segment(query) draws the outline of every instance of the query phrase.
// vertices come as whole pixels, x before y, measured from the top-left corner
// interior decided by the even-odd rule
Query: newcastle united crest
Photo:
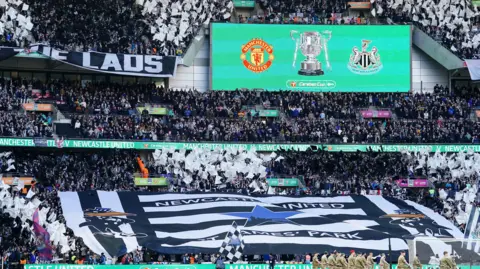
[[[369,51],[368,48],[371,42],[370,40],[362,40],[361,52],[356,45],[352,50],[352,54],[350,56],[348,67],[350,71],[356,74],[363,75],[369,75],[374,74],[380,71],[383,67],[378,49],[374,45]]]

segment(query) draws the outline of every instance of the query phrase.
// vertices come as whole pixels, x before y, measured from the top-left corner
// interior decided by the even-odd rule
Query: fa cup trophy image
[[[319,62],[317,58],[323,50],[325,58],[325,62],[327,70],[330,71],[331,67],[329,60],[327,43],[331,38],[331,31],[315,32],[305,32],[301,33],[296,37],[299,31],[291,30],[290,33],[292,40],[296,42],[293,64],[293,68],[297,67],[296,66],[296,60],[299,47],[301,52],[306,58],[300,63],[300,69],[298,72],[299,75],[310,76],[317,76],[324,75],[322,68],[321,62]]]

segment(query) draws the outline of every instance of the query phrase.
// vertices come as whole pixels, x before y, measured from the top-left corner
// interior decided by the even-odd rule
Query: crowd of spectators
[[[479,90],[435,88],[434,94],[370,93],[309,93],[285,91],[273,92],[250,91],[208,92],[166,90],[152,85],[119,85],[103,83],[80,85],[57,81],[46,84],[17,80],[0,80],[0,136],[23,137],[50,137],[54,135],[52,114],[21,112],[21,104],[41,98],[55,102],[60,111],[68,112],[78,137],[96,139],[130,139],[164,141],[190,141],[348,143],[479,143],[480,124],[471,116],[480,104]],[[233,180],[218,182],[217,176],[196,172],[186,180],[177,177],[165,191],[176,192],[203,191],[224,191],[286,195],[321,195],[375,194],[414,200],[435,210],[462,228],[465,223],[465,215],[472,203],[467,193],[476,192],[478,173],[466,165],[434,166],[415,154],[365,152],[361,153],[297,152],[278,152],[280,157],[264,161],[266,176],[300,176],[303,184],[296,188],[268,188],[265,177],[238,172]],[[94,2],[90,0],[76,1],[26,1],[29,7],[21,13],[32,18],[34,26],[29,37],[21,38],[10,32],[3,34],[3,44],[22,46],[39,42],[67,50],[169,55],[182,54],[198,30],[211,21],[229,20],[232,2],[211,0],[184,3],[159,1],[158,6],[147,6],[140,0]],[[16,151],[0,154],[0,172],[33,175],[38,182],[32,188],[43,207],[56,216],[60,223],[64,223],[57,191],[113,190],[118,191],[137,191],[132,178],[137,169],[136,153],[131,151],[106,150],[97,153]],[[479,14],[468,4],[452,1],[452,5],[463,10],[454,18],[450,18],[440,25],[431,24],[440,18],[426,16],[432,1],[403,1],[401,5],[392,5],[393,1],[373,1],[375,14],[396,23],[413,23],[461,57],[478,58],[479,41],[476,35]],[[348,8],[347,1],[282,1],[258,0],[265,13],[247,18],[239,16],[239,21],[248,23],[369,24],[370,20],[364,14],[354,18],[342,15]],[[9,254],[9,262],[18,262],[31,254],[35,247],[28,227],[32,222],[23,223],[20,217],[14,217],[3,208],[0,218],[0,254]],[[65,253],[59,243],[54,246],[56,256],[68,261],[74,256],[102,259],[92,254],[67,228],[70,250]],[[396,182],[398,178],[429,177],[432,187],[418,190],[400,188]],[[170,114],[160,116],[138,113],[135,109],[147,103],[161,104],[169,108]],[[364,109],[384,109],[394,113],[393,119],[362,119],[358,112]],[[253,115],[250,110],[263,109],[278,109],[283,114],[275,118],[263,118]],[[440,156],[429,153],[428,160],[461,160],[464,164],[472,156]],[[150,172],[168,175],[171,167],[146,162]],[[146,260],[144,251],[130,254],[130,260]],[[20,195],[20,191],[10,187],[9,194],[13,197]],[[417,12],[407,7],[407,3],[422,6]],[[454,7],[444,9],[454,12]]]
[[[0,111],[15,111],[20,109],[22,104],[28,102],[29,99],[34,99],[36,94],[32,89],[42,88],[43,84],[36,80],[13,79],[6,79],[2,76],[0,79]]]
[[[48,261],[39,257],[39,253],[37,249],[38,242],[35,241],[35,237],[32,230],[33,223],[31,219],[25,219],[19,214],[13,214],[9,212],[5,203],[7,197],[3,197],[4,199],[3,207],[4,205],[3,213],[0,219],[2,223],[1,233],[0,252],[2,255],[2,261],[5,268],[19,268],[25,264],[44,263]],[[63,213],[56,190],[52,186],[45,187],[41,184],[36,184],[30,188],[36,193],[35,200],[26,199],[31,202],[40,201],[39,210],[46,210],[50,216],[55,217],[48,224],[57,223],[65,225]],[[70,258],[73,253],[84,254],[84,256],[96,256],[85,245],[81,237],[76,237],[70,228],[64,228],[64,235],[68,240],[69,248],[75,251],[69,252],[62,251],[64,247],[59,243],[52,245],[53,255],[55,260],[51,262],[71,263]],[[18,188],[13,187],[8,189],[8,196],[18,199],[24,197]],[[47,225],[45,222],[44,229]]]
[[[57,191],[78,191],[101,190],[131,191],[140,190],[133,184],[133,174],[139,169],[135,159],[137,154],[131,151],[109,150],[93,153],[87,153],[77,152],[65,153],[26,152],[21,150],[0,153],[0,172],[4,173],[29,176],[33,176],[35,180],[30,188],[34,196],[26,196],[21,187],[8,186],[5,193],[5,185],[0,182],[1,209],[0,221],[3,225],[0,229],[0,253],[5,267],[13,268],[23,260],[27,263],[33,263],[40,262],[32,229],[33,223],[31,219],[25,219],[19,208],[18,198],[26,198],[25,204],[30,203],[36,204],[48,217],[43,226],[48,229],[53,225],[57,225],[62,234],[66,241],[59,240],[58,235],[55,239],[56,243],[52,245],[54,262],[67,263],[75,263],[77,259],[84,259],[85,263],[107,264],[116,262],[91,252],[83,243],[82,238],[75,237],[72,231],[64,226],[65,222]],[[132,263],[137,256],[143,256],[140,250],[128,255]],[[122,262],[119,257],[118,262]],[[49,231],[53,237],[52,231]]]
[[[205,141],[228,142],[237,142],[324,143],[470,143],[480,143],[478,135],[480,125],[477,121],[460,119],[442,120],[345,120],[329,120],[304,118],[300,119],[275,119],[271,120],[259,119],[225,119],[197,117],[181,118],[164,116],[160,118],[149,116],[113,116],[101,115],[87,116],[82,115],[73,117],[72,125],[78,133],[77,138],[110,139],[126,139],[160,141],[185,141],[198,142]]]
[[[480,104],[480,97],[476,88],[457,88],[452,91],[441,86],[436,86],[433,93],[414,94],[404,93],[312,93],[289,91],[279,91],[275,92],[238,90],[225,92],[215,91],[200,92],[193,90],[172,90],[150,84],[123,85],[111,83],[90,83],[82,86],[74,83],[55,81],[43,84],[36,81],[0,81],[1,91],[5,94],[0,97],[0,107],[7,111],[0,115],[3,124],[0,128],[0,136],[37,137],[52,137],[55,113],[21,112],[21,104],[40,100],[52,103],[71,120],[71,127],[76,135],[68,134],[68,138],[127,139],[162,141],[215,141],[238,142],[303,142],[336,143],[479,143],[478,133],[479,129],[475,113]],[[393,115],[388,119],[362,118],[361,110],[388,110]],[[166,115],[149,114],[142,107],[159,106],[167,109]],[[257,112],[265,109],[279,111],[278,117],[260,117]]]
[[[118,87],[119,92],[112,90],[114,86],[101,91],[94,91],[97,86],[92,86],[91,90],[97,97],[92,97],[89,87],[56,94],[57,100],[66,100],[70,111],[78,111],[72,115],[72,127],[76,129],[79,137],[115,139],[133,139],[163,141],[208,141],[275,142],[384,143],[414,142],[421,143],[450,143],[455,142],[478,143],[478,124],[471,114],[480,103],[479,96],[463,89],[457,89],[454,94],[449,94],[448,89],[438,86],[433,94],[365,93],[311,93],[284,91],[277,92],[245,91],[240,90],[228,92],[211,91],[203,93],[191,90],[167,90],[150,85],[146,86],[133,85],[134,91],[128,92],[129,87]],[[115,115],[125,114],[137,104],[143,105],[148,102],[157,102],[172,110],[168,116],[160,116],[138,113],[131,115]],[[358,111],[372,108],[389,110],[395,113],[396,119],[361,119]],[[250,112],[259,109],[276,109],[284,112],[285,116],[274,118],[261,118]],[[134,98],[135,92],[140,93]]]
[[[62,83],[57,83],[54,88],[55,101],[59,104],[61,110],[72,112],[80,113],[119,114],[127,114],[130,109],[134,108],[139,104],[162,101],[157,94],[163,89],[159,88],[157,89],[154,84],[122,85],[110,83],[101,83],[89,84],[82,88],[80,85],[74,85]]]
[[[448,49],[462,59],[479,59],[480,35],[478,27],[480,20],[479,11],[472,3],[459,0],[444,2],[421,0],[401,0],[397,1],[377,0],[372,0],[372,11],[361,12],[357,17],[349,16],[347,12],[349,8],[348,1],[312,1],[308,2],[302,1],[284,1],[258,0],[263,12],[247,17],[239,16],[238,22],[245,23],[297,24],[412,24],[418,27]]]
[[[46,44],[69,51],[93,51],[117,53],[173,55],[182,55],[197,32],[211,21],[223,22],[229,19],[233,4],[229,1],[194,1],[186,3],[169,1],[158,2],[126,0],[110,0],[99,3],[91,0],[76,2],[67,0],[38,2],[30,0],[26,0],[20,3],[7,1],[2,22],[6,22],[7,16],[11,18],[11,23],[2,24],[2,44],[13,46],[26,46],[39,43]],[[24,33],[25,25],[22,20],[30,21],[33,26]],[[23,16],[21,20],[16,17]]]
[[[342,0],[336,1],[281,1],[259,0],[258,2],[263,11],[253,15],[249,18],[239,14],[238,21],[242,23],[255,23],[286,24],[368,24],[368,20],[365,16],[355,17],[342,15],[348,10],[347,1]]]
[[[80,191],[101,189],[106,190],[128,190],[133,189],[132,175],[136,170],[135,153],[127,151],[120,151],[108,150],[95,153],[82,153],[78,152],[69,154],[61,153],[15,152],[16,168],[16,172],[27,175],[32,175],[44,186],[54,187],[55,189],[63,191]]]
[[[479,55],[479,46],[480,36],[478,30],[480,20],[478,8],[470,2],[466,2],[459,0],[444,2],[439,2],[424,0],[412,0],[390,1],[381,0],[374,3],[374,14],[387,19],[390,23],[405,24],[412,24],[420,28],[438,42],[454,53],[462,59],[478,59]]]
[[[346,119],[355,118],[359,110],[371,107],[390,110],[396,113],[398,118],[407,119],[468,118],[476,106],[480,106],[480,96],[477,89],[467,90],[463,88],[455,89],[454,93],[450,94],[448,88],[437,85],[434,93],[417,94],[395,93],[314,93],[290,91],[267,92],[241,90],[224,92],[216,91],[199,92],[194,90],[178,90],[166,89],[152,85],[120,85],[100,83],[88,85],[84,88],[58,84],[53,90],[57,102],[68,106],[59,108],[72,112],[95,114],[124,114],[138,106],[143,106],[147,103],[161,104],[171,109],[173,115],[181,117],[199,116],[204,117],[228,117],[235,118],[244,112],[248,116],[248,110],[257,108],[264,109],[279,109],[286,112],[287,116],[297,117]]]
[[[266,173],[262,176],[259,171],[252,173],[252,169],[239,168],[233,176],[219,168],[213,173],[209,172],[205,173],[192,169],[191,156],[182,157],[179,162],[178,153],[166,150],[168,158],[162,158],[160,154],[154,154],[154,159],[146,162],[149,171],[171,177],[168,192],[215,191],[240,192],[244,194],[297,195],[329,196],[334,195],[381,195],[411,200],[433,209],[463,230],[473,205],[477,203],[478,173],[475,167],[480,158],[480,154],[466,153],[453,154],[439,153],[406,153],[360,152],[351,153],[319,151],[309,151],[303,152],[285,151],[262,157]],[[300,179],[300,185],[296,187],[268,187],[267,177],[283,178],[295,177]],[[410,178],[429,179],[430,185],[423,188],[401,188],[397,181]],[[205,154],[199,162],[204,172],[209,170],[209,155]],[[220,163],[219,167],[228,167],[227,163]],[[218,156],[214,155],[213,159],[218,161]],[[246,158],[254,158],[251,154]]]
[[[477,183],[477,174],[469,170],[469,166],[461,165],[455,168],[443,167],[439,164],[433,169],[435,154],[422,153],[430,157],[428,163],[422,158],[422,154],[412,153],[356,152],[350,153],[307,150],[303,152],[283,151],[265,157],[254,153],[264,160],[265,172],[261,178],[254,170],[255,177],[247,177],[245,171],[237,171],[235,178],[239,178],[246,183],[226,185],[215,181],[215,176],[207,176],[211,191],[234,190],[246,188],[252,191],[250,184],[253,180],[284,176],[300,176],[304,179],[303,187],[282,194],[305,195],[322,195],[371,194],[370,190],[379,191],[384,195],[401,195],[395,192],[398,188],[395,181],[401,178],[431,178],[437,189],[445,188],[448,183],[454,191],[464,190],[468,184],[473,185]],[[98,190],[123,191],[140,190],[133,183],[133,175],[139,170],[136,158],[138,153],[130,150],[104,150],[92,153],[75,152],[69,153],[47,153],[16,150],[0,154],[0,168],[2,172],[34,176],[37,182],[36,188],[51,188],[61,191],[77,191]],[[176,158],[180,165],[175,165],[176,169],[187,170],[189,157],[185,152],[166,150],[167,160],[161,165],[154,159],[146,160],[145,165],[153,175],[162,174],[178,175],[182,172],[173,173],[171,169],[174,165],[168,158]],[[205,190],[195,181],[206,179],[198,175],[187,183],[181,178],[177,181],[170,181],[171,185],[169,191],[189,191]],[[208,157],[201,157],[198,171],[207,169]],[[460,154],[441,154],[444,158],[462,161]],[[471,153],[465,153],[465,160],[477,161]],[[205,156],[210,150],[202,149],[195,153]],[[245,154],[246,158],[254,158],[249,151],[235,154]]]
[[[479,124],[469,116],[479,104],[478,95],[465,89],[452,92],[437,86],[434,94],[408,94],[380,93],[318,94],[294,92],[253,92],[249,91],[217,92],[176,91],[160,89],[152,85],[121,86],[103,85],[107,90],[99,94],[98,85],[83,88],[59,83],[54,83],[41,89],[42,95],[48,87],[50,97],[71,114],[73,128],[78,131],[79,137],[93,138],[154,140],[268,142],[385,143],[479,143]],[[365,152],[350,153],[308,152],[278,152],[281,158],[273,157],[265,162],[266,176],[253,176],[238,171],[233,181],[222,181],[219,185],[217,176],[194,174],[187,180],[178,177],[170,181],[169,188],[156,190],[175,192],[202,191],[223,191],[285,195],[334,195],[367,194],[390,196],[412,200],[430,207],[463,229],[472,203],[469,194],[476,193],[477,172],[458,172],[466,165],[432,168],[422,156],[411,154]],[[138,169],[135,159],[137,153],[129,151],[107,150],[95,153],[50,153],[17,151],[0,155],[1,172],[32,175],[40,182],[33,187],[37,198],[63,221],[56,191],[108,190],[125,191],[140,190],[133,183],[132,176]],[[0,131],[2,136],[47,137],[53,134],[51,114],[20,112],[12,107],[0,113]],[[3,211],[0,249],[2,253],[10,253],[11,261],[31,256],[35,245],[29,238],[29,232],[18,217],[11,218]],[[98,260],[71,231],[66,231],[72,241],[71,251],[63,252],[60,245],[55,246],[56,256],[68,261],[75,256]],[[2,89],[7,97],[22,103],[24,99],[39,98],[30,91],[32,87],[14,83],[2,83]],[[147,113],[130,113],[136,106],[149,102],[157,102],[167,105],[172,111],[171,115],[158,117]],[[238,116],[239,112],[246,107],[280,108],[286,115],[271,119],[256,117],[252,115]],[[301,176],[303,185],[296,188],[270,188],[266,183],[266,177]],[[398,187],[396,179],[413,177],[430,178],[433,185],[429,188],[416,190]],[[397,119],[362,119],[357,116],[359,109],[388,109],[395,113]],[[171,169],[147,161],[148,170],[156,174],[169,174]],[[466,163],[467,159],[463,156],[450,157]],[[430,154],[429,160],[448,158]],[[130,254],[133,260],[144,255]],[[20,233],[23,240],[14,239]],[[19,195],[12,188],[11,195]],[[117,111],[104,108],[118,107]]]
[[[304,152],[282,152],[283,160],[279,162],[272,162],[272,175],[302,175],[305,182],[305,188],[277,188],[274,193],[286,195],[338,195],[359,194],[391,196],[403,199],[407,199],[427,206],[448,219],[462,230],[468,217],[467,213],[476,201],[471,199],[470,192],[476,199],[478,180],[478,173],[463,165],[466,159],[474,160],[473,154],[466,154],[470,157],[462,159],[458,154],[451,154],[447,158],[445,153],[438,157],[439,153],[435,154],[422,153],[430,158],[428,164],[418,156],[423,154],[405,153],[383,153],[379,152],[359,153],[334,153],[321,151],[309,154]],[[415,178],[430,179],[431,185],[426,188],[400,188],[396,180]],[[440,158],[462,161],[463,164],[451,166],[439,164],[433,167],[435,160]]]
[[[133,175],[137,170],[135,159],[136,153],[128,151],[109,150],[95,153],[50,153],[17,151],[0,153],[0,172],[34,177],[35,181],[30,189],[35,195],[27,198],[27,202],[35,203],[38,199],[40,205],[39,210],[46,210],[49,221],[44,224],[44,228],[56,224],[65,224],[65,221],[57,192],[64,191],[113,190],[121,191],[126,190],[138,190],[133,183]],[[24,260],[28,263],[36,263],[38,258],[35,239],[30,228],[33,224],[30,218],[25,220],[21,215],[16,202],[12,205],[7,202],[10,198],[25,198],[25,194],[20,187],[11,186],[6,197],[2,196],[0,221],[3,225],[0,229],[0,253],[5,266],[11,266]],[[70,263],[76,262],[75,257],[84,258],[86,263],[95,263],[99,264],[102,257],[90,251],[83,243],[82,238],[75,237],[72,230],[65,228],[64,234],[68,240],[64,242],[56,237],[57,243],[51,246],[54,252],[55,262]],[[14,213],[9,208],[10,204],[16,208]],[[0,191],[5,187],[0,182]],[[61,225],[60,231],[65,227]],[[107,262],[106,258],[103,263]]]
[[[249,17],[239,16],[237,22],[244,23],[296,24],[411,24],[415,25],[462,59],[479,59],[480,35],[478,28],[480,20],[478,9],[470,3],[459,0],[447,2],[439,2],[424,0],[409,0],[393,1],[379,0],[371,1],[373,10],[362,12],[356,17],[348,15],[348,1],[281,1],[259,0],[262,11]]]
[[[23,16],[32,23],[32,28],[26,31],[25,24],[16,21],[14,16],[9,13],[4,15],[10,17],[13,25],[5,23],[2,44],[14,46],[25,46],[35,43],[44,43],[70,51],[93,51],[138,54],[182,55],[198,31],[212,22],[226,22],[230,20],[234,5],[232,0],[180,2],[132,0],[113,0],[105,1],[98,5],[90,0],[85,0],[80,3],[75,3],[65,0],[59,3],[50,1],[41,4],[31,0],[25,0],[23,4],[6,3],[7,7],[17,10],[14,14]],[[256,0],[261,9],[250,16],[239,15],[235,21],[241,23],[312,24],[360,24],[383,23],[414,24],[463,59],[478,58],[479,52],[480,36],[478,32],[479,12],[471,3],[460,0],[439,3],[425,0],[411,0],[391,1],[381,0],[371,1],[372,9],[353,16],[349,14],[349,1],[343,0],[331,1],[273,0]]]
[[[0,115],[0,136],[11,137],[52,137],[54,133],[53,126],[53,122],[51,115],[44,113],[32,113],[24,112],[26,113],[14,112],[2,112]]]
[[[168,150],[167,157],[177,159],[179,166],[168,161],[163,165],[158,165],[158,161],[147,160],[146,165],[151,173],[164,174],[169,180],[169,186],[163,189],[151,187],[141,189],[133,184],[133,175],[137,171],[136,152],[123,150],[108,150],[91,153],[74,152],[66,153],[59,152],[53,153],[15,151],[0,154],[0,159],[16,166],[9,173],[15,172],[26,175],[33,175],[37,181],[32,188],[35,194],[34,198],[41,201],[41,208],[47,208],[48,216],[54,214],[59,223],[65,223],[56,191],[82,191],[95,190],[124,191],[213,192],[234,192],[246,194],[262,194],[303,196],[307,195],[318,196],[361,194],[380,195],[412,200],[432,208],[462,229],[465,224],[465,214],[472,205],[471,201],[462,197],[465,193],[475,191],[478,181],[476,173],[470,173],[468,164],[450,169],[439,164],[433,170],[432,160],[439,159],[464,161],[479,159],[471,153],[449,155],[427,154],[430,160],[426,164],[421,153],[389,153],[375,152],[337,153],[322,151],[308,152],[282,151],[264,158],[265,173],[252,176],[240,170],[229,176],[222,172],[216,175],[208,173],[207,158],[199,159],[198,169],[184,178],[177,176],[187,171],[189,157],[178,159],[179,155],[186,152]],[[28,229],[32,224],[30,220],[23,224],[21,216],[9,217],[10,210],[3,208],[1,219],[2,224],[0,249],[1,253],[10,255],[10,262],[23,259],[35,262],[35,244]],[[92,259],[98,263],[103,258],[89,251],[80,238],[76,238],[70,229],[66,229],[69,247],[66,251],[59,243],[53,246],[57,261],[71,263],[73,257],[84,258],[86,264]],[[399,187],[396,181],[403,178],[430,178],[432,184],[429,188],[413,189]],[[300,185],[296,187],[268,187],[266,177],[300,177]],[[157,254],[150,253],[146,257],[144,249],[128,255],[132,262],[136,258],[141,261],[157,259]],[[13,197],[21,195],[20,189],[13,187],[8,190]],[[122,261],[123,257],[115,257],[113,261],[104,259],[105,263]],[[252,157],[248,151],[240,154]],[[203,156],[208,152],[196,152]],[[3,165],[2,172],[7,171]],[[160,259],[167,259],[161,255]]]
[[[234,91],[212,91],[200,92],[193,89],[166,89],[162,86],[158,87],[153,84],[123,84],[100,82],[81,84],[65,81],[51,81],[47,83],[42,83],[38,81],[16,80],[1,80],[0,81],[0,110],[17,110],[22,103],[40,100],[47,100],[57,103],[58,109],[63,112],[82,114],[122,114],[126,115],[137,107],[142,107],[150,104],[168,107],[173,115],[181,117],[197,116],[206,117],[239,117],[243,112],[248,116],[249,109],[278,109],[285,112],[287,116],[296,117],[349,119],[354,118],[359,110],[372,108],[391,110],[396,113],[398,118],[407,119],[468,118],[475,108],[480,106],[480,96],[478,88],[456,88],[451,91],[447,88],[440,85],[435,86],[433,93],[314,93],[295,91],[253,91],[241,89]]]

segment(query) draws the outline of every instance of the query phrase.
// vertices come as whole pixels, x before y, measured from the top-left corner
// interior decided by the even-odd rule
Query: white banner
[[[470,74],[472,80],[480,80],[480,60],[465,60]]]

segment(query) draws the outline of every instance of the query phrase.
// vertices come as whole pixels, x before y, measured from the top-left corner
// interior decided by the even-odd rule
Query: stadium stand
[[[389,196],[412,200],[425,205],[442,214],[460,228],[464,229],[468,211],[475,204],[477,177],[477,173],[472,166],[479,157],[470,154],[446,155],[430,154],[428,164],[422,154],[413,155],[396,153],[371,153],[281,152],[264,163],[267,173],[246,173],[241,170],[230,176],[219,170],[214,169],[220,175],[219,179],[206,169],[213,164],[205,163],[202,159],[194,160],[201,170],[197,171],[188,170],[188,155],[181,157],[182,152],[166,151],[162,162],[162,153],[153,154],[156,159],[146,161],[145,167],[153,174],[172,174],[169,188],[149,188],[145,189],[134,186],[131,180],[133,174],[139,170],[134,161],[136,154],[132,152],[104,151],[94,154],[72,153],[68,154],[30,153],[15,151],[13,155],[8,153],[3,154],[2,167],[3,172],[19,172],[33,175],[39,183],[30,188],[35,195],[43,204],[49,216],[55,216],[60,220],[60,224],[45,225],[52,234],[63,224],[56,191],[109,190],[123,191],[128,190],[159,190],[182,193],[196,191],[206,192],[223,191],[246,194],[255,193],[302,196],[323,196],[356,194]],[[2,235],[2,247],[4,251],[20,251],[9,258],[10,263],[21,258],[32,246],[28,239],[32,236],[29,226],[33,224],[20,216],[12,218],[7,218],[9,204],[8,199],[4,199],[6,208],[2,221],[6,224],[12,222],[11,229],[4,229]],[[94,131],[88,135],[91,139],[102,138],[112,138],[125,139],[123,128],[133,126],[132,117],[126,116],[89,115],[79,114],[73,116],[81,122],[79,129],[84,125],[93,124],[88,128],[91,132],[94,125],[100,126],[102,121],[110,117],[111,130],[106,128],[103,134]],[[73,236],[72,232],[62,226],[68,236],[55,242],[55,258],[67,261],[73,256],[84,257],[87,263],[100,258],[92,253],[82,244],[82,240]],[[305,184],[303,188],[268,187],[266,178],[280,175],[302,175]],[[425,177],[431,179],[434,185],[419,191],[399,187],[397,179]],[[463,121],[455,122],[446,120],[441,127],[449,126],[450,143],[461,142],[459,128],[469,128]],[[12,187],[8,192],[12,197],[29,195]],[[152,122],[147,121],[142,128],[151,128]],[[222,122],[232,121],[220,117],[214,120]],[[353,124],[356,120],[344,120],[344,124]],[[24,241],[14,240],[21,233]],[[294,137],[285,137],[285,141],[292,142]],[[141,260],[138,252],[130,254]],[[207,137],[200,136],[199,140],[208,141]],[[304,119],[296,119],[295,123],[301,123]],[[13,112],[1,114],[9,117]],[[470,166],[464,165],[469,158]],[[144,138],[136,135],[129,138]],[[249,124],[258,120],[250,119]],[[439,163],[430,161],[438,159]],[[410,121],[415,123],[426,121]],[[12,245],[20,247],[12,249]],[[334,125],[329,127],[336,130]],[[14,130],[20,129],[9,127]]]
[[[26,96],[26,89],[33,86],[25,80],[24,84],[4,85],[5,100],[16,100],[13,104],[4,102],[10,112],[2,114],[6,123],[0,130],[3,136],[33,137],[52,137],[52,114],[47,112],[21,112],[20,102],[47,101],[55,102],[58,109],[71,119],[71,124],[57,124],[56,133],[59,137],[72,138],[124,139],[163,141],[210,141],[273,142],[365,143],[478,143],[478,125],[475,114],[475,107],[479,105],[478,94],[470,94],[477,89],[457,88],[453,95],[444,93],[449,90],[439,85],[433,94],[361,93],[340,93],[264,92],[239,90],[230,92],[201,92],[186,90],[181,91],[158,88],[153,85],[119,85],[102,83],[89,85],[85,88],[76,87],[65,82],[56,82],[50,85],[36,85],[43,89],[49,88],[44,95]],[[366,110],[385,110],[392,114],[384,119],[363,118],[361,112]],[[145,104],[162,107],[169,111],[164,115],[149,114],[144,108]],[[280,111],[277,117],[262,117],[257,111],[272,109]]]
[[[78,131],[78,138],[117,139],[126,139],[164,141],[207,141],[246,142],[331,143],[468,143],[478,143],[477,135],[479,126],[477,121],[463,120],[395,120],[390,121],[358,120],[289,119],[266,122],[258,119],[247,120],[223,119],[206,119],[201,117],[156,119],[151,117],[137,117],[96,115],[98,116],[80,116],[74,119],[74,126]],[[457,130],[462,130],[458,134]]]
[[[111,231],[108,221],[123,227],[130,225],[127,210],[118,218],[117,213],[95,203],[102,190],[116,195],[164,193],[208,197],[212,194],[239,195],[277,199],[349,199],[353,196],[375,200],[382,196],[387,201],[409,201],[411,211],[398,209],[394,213],[418,216],[419,207],[436,218],[441,229],[469,233],[468,221],[479,205],[478,184],[480,154],[471,150],[454,153],[419,151],[381,152],[334,152],[312,145],[306,151],[282,150],[268,154],[246,149],[211,149],[138,151],[113,149],[95,150],[68,150],[60,148],[22,149],[11,147],[0,153],[0,171],[3,175],[0,181],[0,252],[4,267],[15,269],[17,264],[54,263],[88,264],[201,263],[212,261],[220,269],[224,269],[222,258],[216,253],[198,253],[178,255],[153,251],[154,247],[141,244],[143,233]],[[476,114],[480,105],[479,89],[474,86],[457,86],[452,89],[438,84],[430,93],[317,93],[239,89],[235,91],[197,91],[193,89],[171,89],[151,83],[84,82],[57,80],[43,81],[17,78],[0,80],[0,136],[12,138],[40,138],[71,139],[133,141],[271,143],[393,144],[404,143],[409,145],[441,143],[475,145],[480,143],[480,126]],[[232,19],[242,23],[285,24],[338,24],[361,25],[379,23],[415,25],[462,59],[478,59],[480,40],[477,27],[479,11],[466,1],[372,0],[371,14],[345,15],[351,3],[344,1],[283,1],[258,0],[257,4],[261,11],[252,16],[234,15],[234,2],[225,0],[183,1],[144,0],[104,1],[1,1],[0,31],[4,33],[1,42],[5,46],[28,48],[32,44],[43,44],[69,51],[183,56],[196,34],[213,22],[228,22]],[[91,248],[91,239],[79,236],[66,221],[71,214],[61,205],[61,194],[70,195],[79,192],[90,201],[81,211],[86,220],[94,215],[108,227],[91,236],[108,235],[126,244],[124,249],[107,250],[107,255]],[[308,253],[273,253],[268,259],[309,264],[312,259]],[[243,241],[235,246],[236,253],[226,253],[228,261],[265,261],[258,254],[248,256],[238,251]],[[272,185],[270,179],[295,179],[295,186]],[[174,232],[155,235],[166,240],[182,232],[179,224]],[[137,180],[164,180],[159,186],[137,184]],[[408,188],[416,179],[427,184],[420,188]],[[390,251],[393,231],[382,250]],[[372,221],[369,210],[361,221]],[[23,177],[33,178],[32,183],[24,184]],[[236,224],[229,233],[239,234]],[[174,243],[180,245],[183,239],[180,235]],[[136,239],[137,249],[128,249]],[[386,113],[383,117],[372,116],[378,112]],[[41,103],[50,109],[37,109]],[[103,214],[110,214],[111,219],[103,219]],[[170,211],[158,210],[158,216]],[[375,227],[381,234],[385,227]],[[420,227],[406,228],[410,232]],[[261,114],[271,110],[273,115]]]
[[[331,153],[322,151],[314,152],[284,152],[263,156],[253,152],[226,152],[224,156],[235,154],[239,157],[244,155],[251,161],[256,162],[255,157],[261,162],[256,166],[247,165],[248,171],[238,165],[239,161],[229,162],[233,169],[225,168],[209,170],[215,163],[210,161],[216,152],[208,150],[195,150],[189,153],[171,150],[157,151],[153,154],[153,159],[147,161],[146,166],[151,173],[168,174],[170,183],[167,189],[161,187],[147,188],[135,186],[130,178],[139,169],[133,160],[137,153],[129,151],[108,150],[96,153],[58,153],[38,154],[19,151],[2,153],[2,170],[9,173],[18,172],[34,175],[38,182],[31,186],[27,194],[21,189],[2,185],[3,223],[14,223],[2,231],[2,251],[21,252],[10,257],[10,262],[26,254],[27,250],[32,248],[32,223],[26,216],[32,213],[32,208],[22,208],[29,203],[41,203],[40,209],[46,217],[45,227],[52,237],[56,258],[67,262],[74,256],[85,259],[85,263],[94,263],[88,259],[99,259],[83,245],[82,239],[74,236],[71,230],[66,228],[62,210],[58,201],[57,191],[75,191],[98,190],[133,191],[149,190],[186,193],[191,192],[229,192],[247,194],[269,194],[297,196],[370,195],[378,195],[412,200],[429,207],[442,214],[462,229],[465,227],[466,213],[476,202],[477,169],[474,164],[479,158],[479,154],[463,153],[450,155],[421,153]],[[278,187],[269,187],[266,178],[277,177],[282,175],[303,175],[304,186],[300,188]],[[402,178],[431,178],[433,185],[427,188],[417,190],[400,187],[398,181]],[[17,195],[26,199],[25,204],[12,201]],[[199,170],[187,168],[194,165]],[[448,163],[455,160],[455,166]]]
[[[7,1],[4,6],[7,11],[2,22],[3,44],[20,47],[36,43],[45,43],[55,47],[71,51],[92,51],[141,54],[181,55],[188,46],[198,30],[211,22],[229,22],[234,5],[232,1],[199,1],[195,5],[190,3],[138,1],[105,1],[99,6],[92,7],[89,1],[85,1],[78,5],[72,5],[68,2],[39,4],[34,1],[25,1],[17,5]],[[385,19],[390,23],[406,23],[416,25],[463,59],[477,59],[480,36],[477,32],[478,12],[474,6],[463,0],[442,3],[437,5],[431,1],[417,1],[411,0],[395,1],[374,0],[371,15]],[[316,24],[370,24],[370,14],[363,14],[357,17],[346,17],[341,14],[348,10],[349,5],[348,1],[315,1],[311,2],[299,1],[278,1],[260,0],[258,2],[264,13],[247,18],[240,16],[237,21],[249,23],[293,23]],[[300,18],[291,14],[303,14]],[[55,14],[53,18],[45,14]]]
[[[480,37],[478,33],[478,23],[479,15],[477,7],[462,1],[446,2],[439,3],[438,5],[430,1],[415,1],[408,0],[404,1],[375,1],[375,9],[374,13],[386,18],[395,23],[410,23],[419,27],[433,38],[456,54],[459,57],[463,59],[477,59]]]
[[[179,55],[186,49],[197,30],[212,21],[224,21],[229,18],[233,4],[229,1],[199,1],[193,4],[167,1],[163,2],[139,1],[104,1],[100,4],[88,0],[80,3],[75,3],[68,1],[39,3],[35,1],[25,1],[20,3],[8,1],[3,4],[5,10],[4,17],[1,23],[4,34],[2,42],[6,45],[21,47],[37,43],[49,44],[54,47],[70,51],[90,51],[139,54]]]

